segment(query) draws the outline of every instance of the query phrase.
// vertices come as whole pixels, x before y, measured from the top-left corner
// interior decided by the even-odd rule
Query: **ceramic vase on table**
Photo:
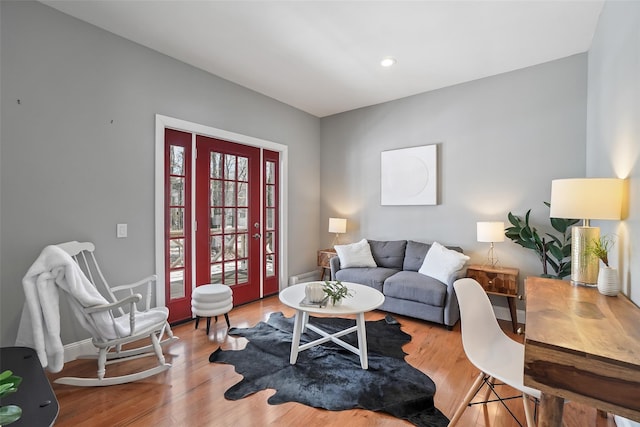
[[[597,287],[599,292],[604,295],[609,296],[615,296],[619,293],[620,289],[619,282],[618,273],[617,269],[605,266],[600,266],[597,283]]]

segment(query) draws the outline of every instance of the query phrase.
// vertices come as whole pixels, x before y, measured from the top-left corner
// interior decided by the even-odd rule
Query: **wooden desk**
[[[526,298],[526,316],[524,384],[542,392],[538,427],[561,426],[564,399],[578,402],[640,422],[640,309],[624,296],[608,297],[600,294],[597,289],[574,286],[567,282],[558,280],[530,277],[525,280]]]

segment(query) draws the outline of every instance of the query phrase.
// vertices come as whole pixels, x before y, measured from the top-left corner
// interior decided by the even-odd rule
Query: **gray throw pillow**
[[[382,241],[368,240],[371,250],[371,252],[378,267],[390,268],[400,270],[403,268],[404,257],[405,255],[405,250],[407,242],[405,240],[393,241]]]
[[[408,271],[413,271],[417,272],[420,268],[431,245],[430,244],[409,240],[407,242],[403,266],[403,270]]]

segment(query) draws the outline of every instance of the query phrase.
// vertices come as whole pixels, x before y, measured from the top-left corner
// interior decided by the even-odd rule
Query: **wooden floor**
[[[213,323],[209,338],[203,329],[205,322],[201,322],[199,330],[195,330],[192,322],[173,327],[174,333],[181,338],[166,349],[167,360],[174,365],[171,369],[149,379],[118,386],[85,388],[52,384],[61,408],[56,426],[234,426],[303,426],[307,427],[344,426],[399,426],[411,424],[382,413],[359,410],[335,412],[312,408],[296,403],[269,405],[266,401],[274,390],[266,390],[237,401],[227,401],[223,395],[224,391],[241,379],[232,366],[208,363],[209,354],[219,347],[226,349],[242,349],[246,343],[246,339],[227,336],[226,324],[221,316],[218,323]],[[401,316],[395,316],[400,321],[403,330],[412,336],[412,341],[404,346],[407,362],[431,377],[437,385],[435,405],[450,418],[478,372],[467,360],[462,348],[459,324],[453,331],[447,331],[444,327]],[[276,296],[235,308],[230,313],[231,326],[248,327],[268,318],[271,312],[281,311],[288,316],[293,316],[293,310],[281,304]],[[514,427],[518,426],[499,403],[468,407],[458,425],[462,427]],[[616,427],[611,415],[607,418],[597,417],[595,409],[568,402],[565,406],[564,427]],[[95,376],[95,361],[79,360],[66,364],[61,374],[48,374],[51,380],[64,375]],[[520,420],[525,420],[521,400],[512,400],[508,405]],[[367,314],[367,320],[376,320],[385,316],[383,312],[376,311]],[[107,376],[114,373],[122,374],[117,366],[107,366]],[[128,363],[130,365],[154,362],[150,357]],[[501,326],[508,331],[511,325],[506,322]],[[508,387],[503,386],[504,393],[509,394]]]

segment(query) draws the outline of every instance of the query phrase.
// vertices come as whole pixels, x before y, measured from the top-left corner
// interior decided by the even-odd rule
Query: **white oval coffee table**
[[[320,344],[331,341],[360,356],[361,366],[364,370],[368,368],[366,333],[364,314],[381,306],[385,299],[382,293],[368,286],[347,282],[341,282],[351,290],[352,296],[344,298],[339,306],[334,306],[329,302],[325,307],[300,305],[305,297],[305,286],[310,283],[324,283],[322,282],[309,282],[288,287],[280,292],[279,298],[282,303],[296,310],[290,358],[290,364],[295,364],[299,352]],[[309,313],[333,316],[356,314],[356,325],[347,329],[331,334],[321,329],[317,326],[309,323]],[[300,345],[300,337],[306,327],[321,335],[321,338],[309,343]],[[339,338],[357,330],[358,348],[347,343]]]

